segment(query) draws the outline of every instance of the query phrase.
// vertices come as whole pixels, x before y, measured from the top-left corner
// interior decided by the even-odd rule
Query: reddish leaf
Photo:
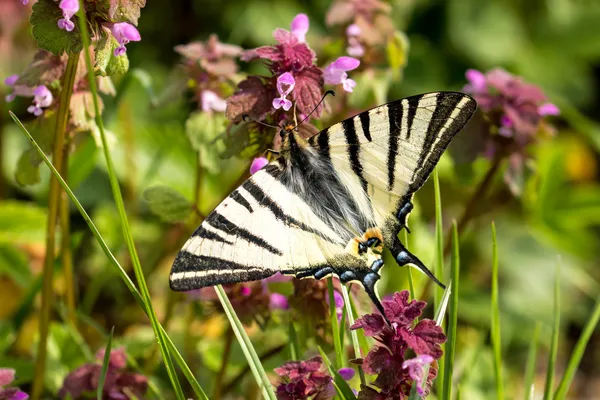
[[[296,103],[299,111],[304,114],[307,114],[313,111],[323,96],[323,87],[324,83],[322,70],[315,66],[304,69],[295,75],[295,87],[291,94],[292,98]],[[321,103],[314,113],[314,117],[319,117],[323,107]]]
[[[247,114],[256,119],[260,120],[264,118],[271,108],[272,99],[276,97],[273,91],[268,89],[258,77],[251,77],[239,83],[237,92],[227,99],[227,105],[226,114],[227,118],[236,122],[240,121],[243,115]]]

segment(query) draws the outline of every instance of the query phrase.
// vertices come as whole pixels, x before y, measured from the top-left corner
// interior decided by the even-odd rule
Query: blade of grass
[[[407,266],[407,273],[409,286],[409,290],[411,298],[412,299],[416,299],[415,294],[414,283],[412,277],[412,271],[410,266]],[[404,246],[408,249],[408,232],[405,228],[403,232],[404,238],[403,236],[404,241],[403,242]]]
[[[444,268],[444,248],[443,235],[442,212],[442,205],[438,169],[436,167],[433,174],[435,205],[435,231],[436,255],[434,269],[434,274],[440,281],[444,281],[444,276],[443,272]],[[437,393],[442,393],[444,377],[444,360],[439,360],[438,374],[436,381]],[[442,295],[441,288],[434,284],[434,309],[439,309]],[[440,325],[445,332],[443,323]],[[445,345],[440,345],[444,351]]]
[[[218,284],[215,288],[217,295],[222,305],[226,315],[235,334],[246,358],[257,383],[263,392],[264,398],[275,400],[276,397],[267,375],[251,342],[244,329],[243,325],[237,316],[222,286]]]
[[[369,353],[370,347],[365,335],[364,334],[363,330],[357,330],[357,336],[359,345],[361,352],[361,356]],[[353,298],[349,296],[352,314],[356,320],[358,317],[358,313]],[[354,322],[351,322],[347,325],[351,326]],[[345,313],[347,317],[347,315],[349,314]]]
[[[319,345],[318,349],[328,370],[330,374],[333,378],[333,383],[336,390],[341,400],[356,400],[356,397],[348,384],[342,377],[332,364],[326,354]]]
[[[297,360],[299,359],[298,352],[299,354],[298,340],[297,333],[292,320],[290,318],[289,325],[289,337],[290,343],[289,342],[290,355],[290,359],[293,360]]]
[[[114,325],[110,332],[105,350],[101,372],[98,383],[97,394],[97,400],[103,400],[103,391],[107,373],[110,361],[111,349],[114,332]]]
[[[454,288],[450,296],[450,316],[448,325],[446,350],[445,359],[445,372],[443,384],[443,388],[441,398],[450,400],[452,395],[452,382],[456,344],[457,330],[458,308],[459,278],[459,269],[460,265],[459,254],[459,241],[456,221],[453,221],[452,239],[451,273],[452,277],[451,281]]]
[[[344,365],[343,362],[343,350],[341,346],[340,337],[340,327],[339,322],[337,316],[333,283],[333,280],[330,276],[327,281],[328,285],[329,304],[330,318],[332,330],[332,334],[334,343],[334,347],[336,358],[336,368],[340,368]]]
[[[499,307],[498,294],[498,274],[499,264],[498,257],[497,240],[495,223],[492,221],[492,244],[493,248],[492,261],[492,282],[491,305],[491,336],[494,358],[494,369],[496,384],[496,395],[497,399],[502,400],[504,399],[504,391],[502,367],[501,342]]]
[[[39,337],[38,341],[32,391],[31,396],[33,400],[41,399],[44,389],[47,352],[47,340],[52,313],[54,297],[53,288],[53,279],[55,264],[56,227],[59,219],[61,200],[60,185],[55,177],[51,177],[48,196],[48,216],[46,230],[46,248],[42,276],[41,308],[39,314]],[[63,158],[66,139],[66,130],[69,113],[69,106],[74,84],[79,56],[79,54],[69,54],[62,82],[63,89],[60,94],[59,107],[57,114],[54,136],[53,158],[59,168],[63,167]]]
[[[354,313],[347,287],[343,284],[341,285],[343,300],[344,298],[345,308],[347,315],[349,325],[352,326],[354,323]],[[358,334],[356,330],[351,330],[350,335],[355,355],[355,358],[362,358],[361,348],[359,343]],[[361,382],[364,386],[366,383],[364,372],[359,365],[358,370]]]
[[[440,307],[437,309],[435,317],[436,324],[441,327],[447,310],[447,308],[452,290],[452,280],[446,288],[441,299]],[[421,398],[418,394],[416,388],[416,382],[413,382],[409,396],[409,400],[417,400]],[[430,365],[425,365],[424,370],[422,384],[421,382],[422,387],[426,387],[427,383],[428,374]],[[435,379],[440,379],[439,374]]]
[[[533,335],[529,346],[528,355],[526,365],[524,382],[524,386],[525,400],[528,400],[531,396],[531,389],[533,385],[534,381],[536,362],[538,341],[539,337],[540,327],[540,323],[536,322]]]
[[[109,261],[113,266],[133,296],[136,301],[142,308],[144,312],[148,315],[148,309],[142,299],[141,295],[128,275],[110,250],[106,242],[89,216],[77,198],[49,159],[39,145],[33,138],[15,114],[9,111],[11,117],[24,134],[30,141],[44,162],[48,166],[52,173],[58,180],[60,184],[66,192],[73,203],[78,210]],[[160,325],[161,331],[165,336],[165,338],[168,346],[182,371],[190,383],[195,393],[199,399],[208,400],[206,395],[183,358],[164,329]]]
[[[151,298],[137,252],[126,212],[120,187],[107,141],[98,100],[98,94],[90,50],[90,40],[84,0],[79,0],[80,6],[78,16],[82,39],[84,56],[88,74],[88,80],[93,102],[96,122],[100,135],[110,183],[114,199],[116,204],[123,233],[127,246],[142,299],[148,311],[149,319],[162,355],[163,361],[176,396],[180,400],[184,400],[185,398],[174,367],[169,350],[165,342],[165,335],[160,328],[155,311],[151,302]]]
[[[550,352],[548,362],[546,379],[543,400],[551,400],[553,397],[553,392],[555,369],[557,354],[559,337],[560,323],[560,260],[557,260],[554,290],[554,321],[552,335]]]
[[[555,395],[555,400],[561,400],[566,398],[567,392],[572,382],[578,367],[580,363],[587,345],[600,319],[600,297],[597,298],[596,304],[591,317],[588,320],[575,346],[566,368],[564,375],[560,382]]]

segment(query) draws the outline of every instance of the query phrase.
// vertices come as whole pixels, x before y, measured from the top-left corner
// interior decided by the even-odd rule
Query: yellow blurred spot
[[[13,280],[6,277],[0,277],[0,287],[2,287],[2,290],[0,290],[0,320],[5,320],[15,312],[19,305],[21,301],[22,295],[22,290]]]
[[[19,332],[15,346],[16,351],[20,354],[29,355],[33,353],[34,345],[34,340],[38,333],[38,328],[39,322],[37,316],[31,314],[24,322]]]
[[[594,180],[597,174],[598,165],[593,153],[586,145],[579,141],[573,141],[567,145],[568,150],[565,159],[565,167],[568,177],[572,180],[578,182],[585,182]]]
[[[226,326],[226,321],[222,315],[215,314],[209,318],[203,321],[199,321],[197,320],[192,323],[191,331],[201,337],[205,339],[218,339],[222,337],[224,333]]]

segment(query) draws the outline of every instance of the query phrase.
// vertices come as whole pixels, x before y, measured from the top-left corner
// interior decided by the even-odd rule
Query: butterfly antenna
[[[311,115],[316,111],[323,102],[328,94],[329,95],[335,96],[335,92],[332,90],[328,90],[323,96],[321,100],[319,102],[313,109],[301,122],[296,125],[293,129],[295,129],[307,120],[308,120]]]
[[[250,120],[262,125],[279,130],[281,129],[281,127],[276,125],[274,125],[259,121],[247,114],[245,114],[242,116],[242,120],[245,122],[247,122],[247,120]]]

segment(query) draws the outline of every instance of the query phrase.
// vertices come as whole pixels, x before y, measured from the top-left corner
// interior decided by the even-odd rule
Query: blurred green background
[[[461,288],[457,360],[463,399],[494,398],[492,356],[489,340],[491,255],[491,220],[496,222],[499,242],[502,339],[509,398],[523,397],[522,382],[528,344],[537,321],[541,329],[536,382],[541,391],[552,327],[554,278],[557,262],[561,265],[561,331],[557,370],[559,374],[600,292],[600,186],[598,168],[600,141],[600,2],[592,0],[395,0],[390,2],[395,27],[405,32],[409,40],[408,62],[401,79],[392,80],[387,96],[389,100],[433,90],[460,90],[465,83],[464,73],[469,67],[485,71],[499,66],[540,86],[561,109],[557,136],[530,149],[537,159],[520,198],[512,196],[499,173],[486,199],[479,203],[476,216],[461,237]],[[297,13],[304,12],[310,17],[309,44],[341,33],[324,25],[330,1],[152,1],[143,9],[139,26],[142,42],[129,44],[130,74],[115,79],[118,96],[106,99],[105,123],[115,137],[114,154],[146,275],[161,319],[169,301],[179,301],[170,329],[179,345],[192,347],[183,352],[203,386],[209,388],[219,365],[225,323],[199,315],[192,321],[183,298],[169,295],[168,269],[179,244],[190,233],[185,225],[164,223],[150,212],[142,194],[150,185],[165,184],[193,199],[195,160],[185,135],[185,120],[197,107],[189,95],[176,95],[174,67],[181,61],[173,47],[217,33],[221,41],[251,48],[272,43],[272,29],[286,27]],[[29,143],[7,117],[8,104],[0,101],[0,366],[20,366],[20,381],[26,385],[31,376],[36,324],[37,293],[44,250],[48,170],[41,167],[42,182],[23,188],[14,182],[17,159]],[[82,333],[92,349],[104,346],[104,335],[112,325],[130,354],[155,364],[156,352],[147,354],[154,337],[148,323],[96,244],[75,209],[71,212],[79,310],[88,321]],[[117,220],[103,159],[91,137],[83,139],[70,159],[69,183],[121,261],[128,265],[125,246]],[[0,6],[0,74],[4,77],[25,69],[35,49],[25,12],[18,0],[2,0]],[[446,155],[439,164],[445,232],[459,214],[490,165],[484,158],[464,166]],[[430,267],[435,262],[433,188],[430,181],[417,195],[415,212],[411,216],[410,248]],[[248,166],[249,159],[220,160],[218,173],[207,173],[201,200],[204,212],[209,212]],[[573,398],[594,399],[600,391],[600,333],[595,332],[589,344],[572,390]],[[51,368],[47,385],[58,389],[65,374],[83,362],[75,350],[66,351],[70,338],[63,323],[52,325]],[[268,331],[252,330],[259,351],[286,340],[286,326],[278,326],[276,317]],[[388,293],[407,288],[405,269],[386,267],[379,290]],[[357,77],[356,110],[375,105],[366,88],[369,84]],[[232,375],[246,364],[237,346],[234,350]],[[191,322],[197,341],[183,344],[182,331]],[[26,102],[9,105],[16,114],[26,119]],[[265,363],[270,370],[287,358],[283,352]],[[168,384],[163,372],[153,378],[159,386]],[[59,295],[65,291],[59,274],[54,288]],[[459,145],[468,148],[470,138],[463,131]],[[243,398],[243,385],[238,386],[236,396]],[[427,281],[419,278],[420,289]]]

